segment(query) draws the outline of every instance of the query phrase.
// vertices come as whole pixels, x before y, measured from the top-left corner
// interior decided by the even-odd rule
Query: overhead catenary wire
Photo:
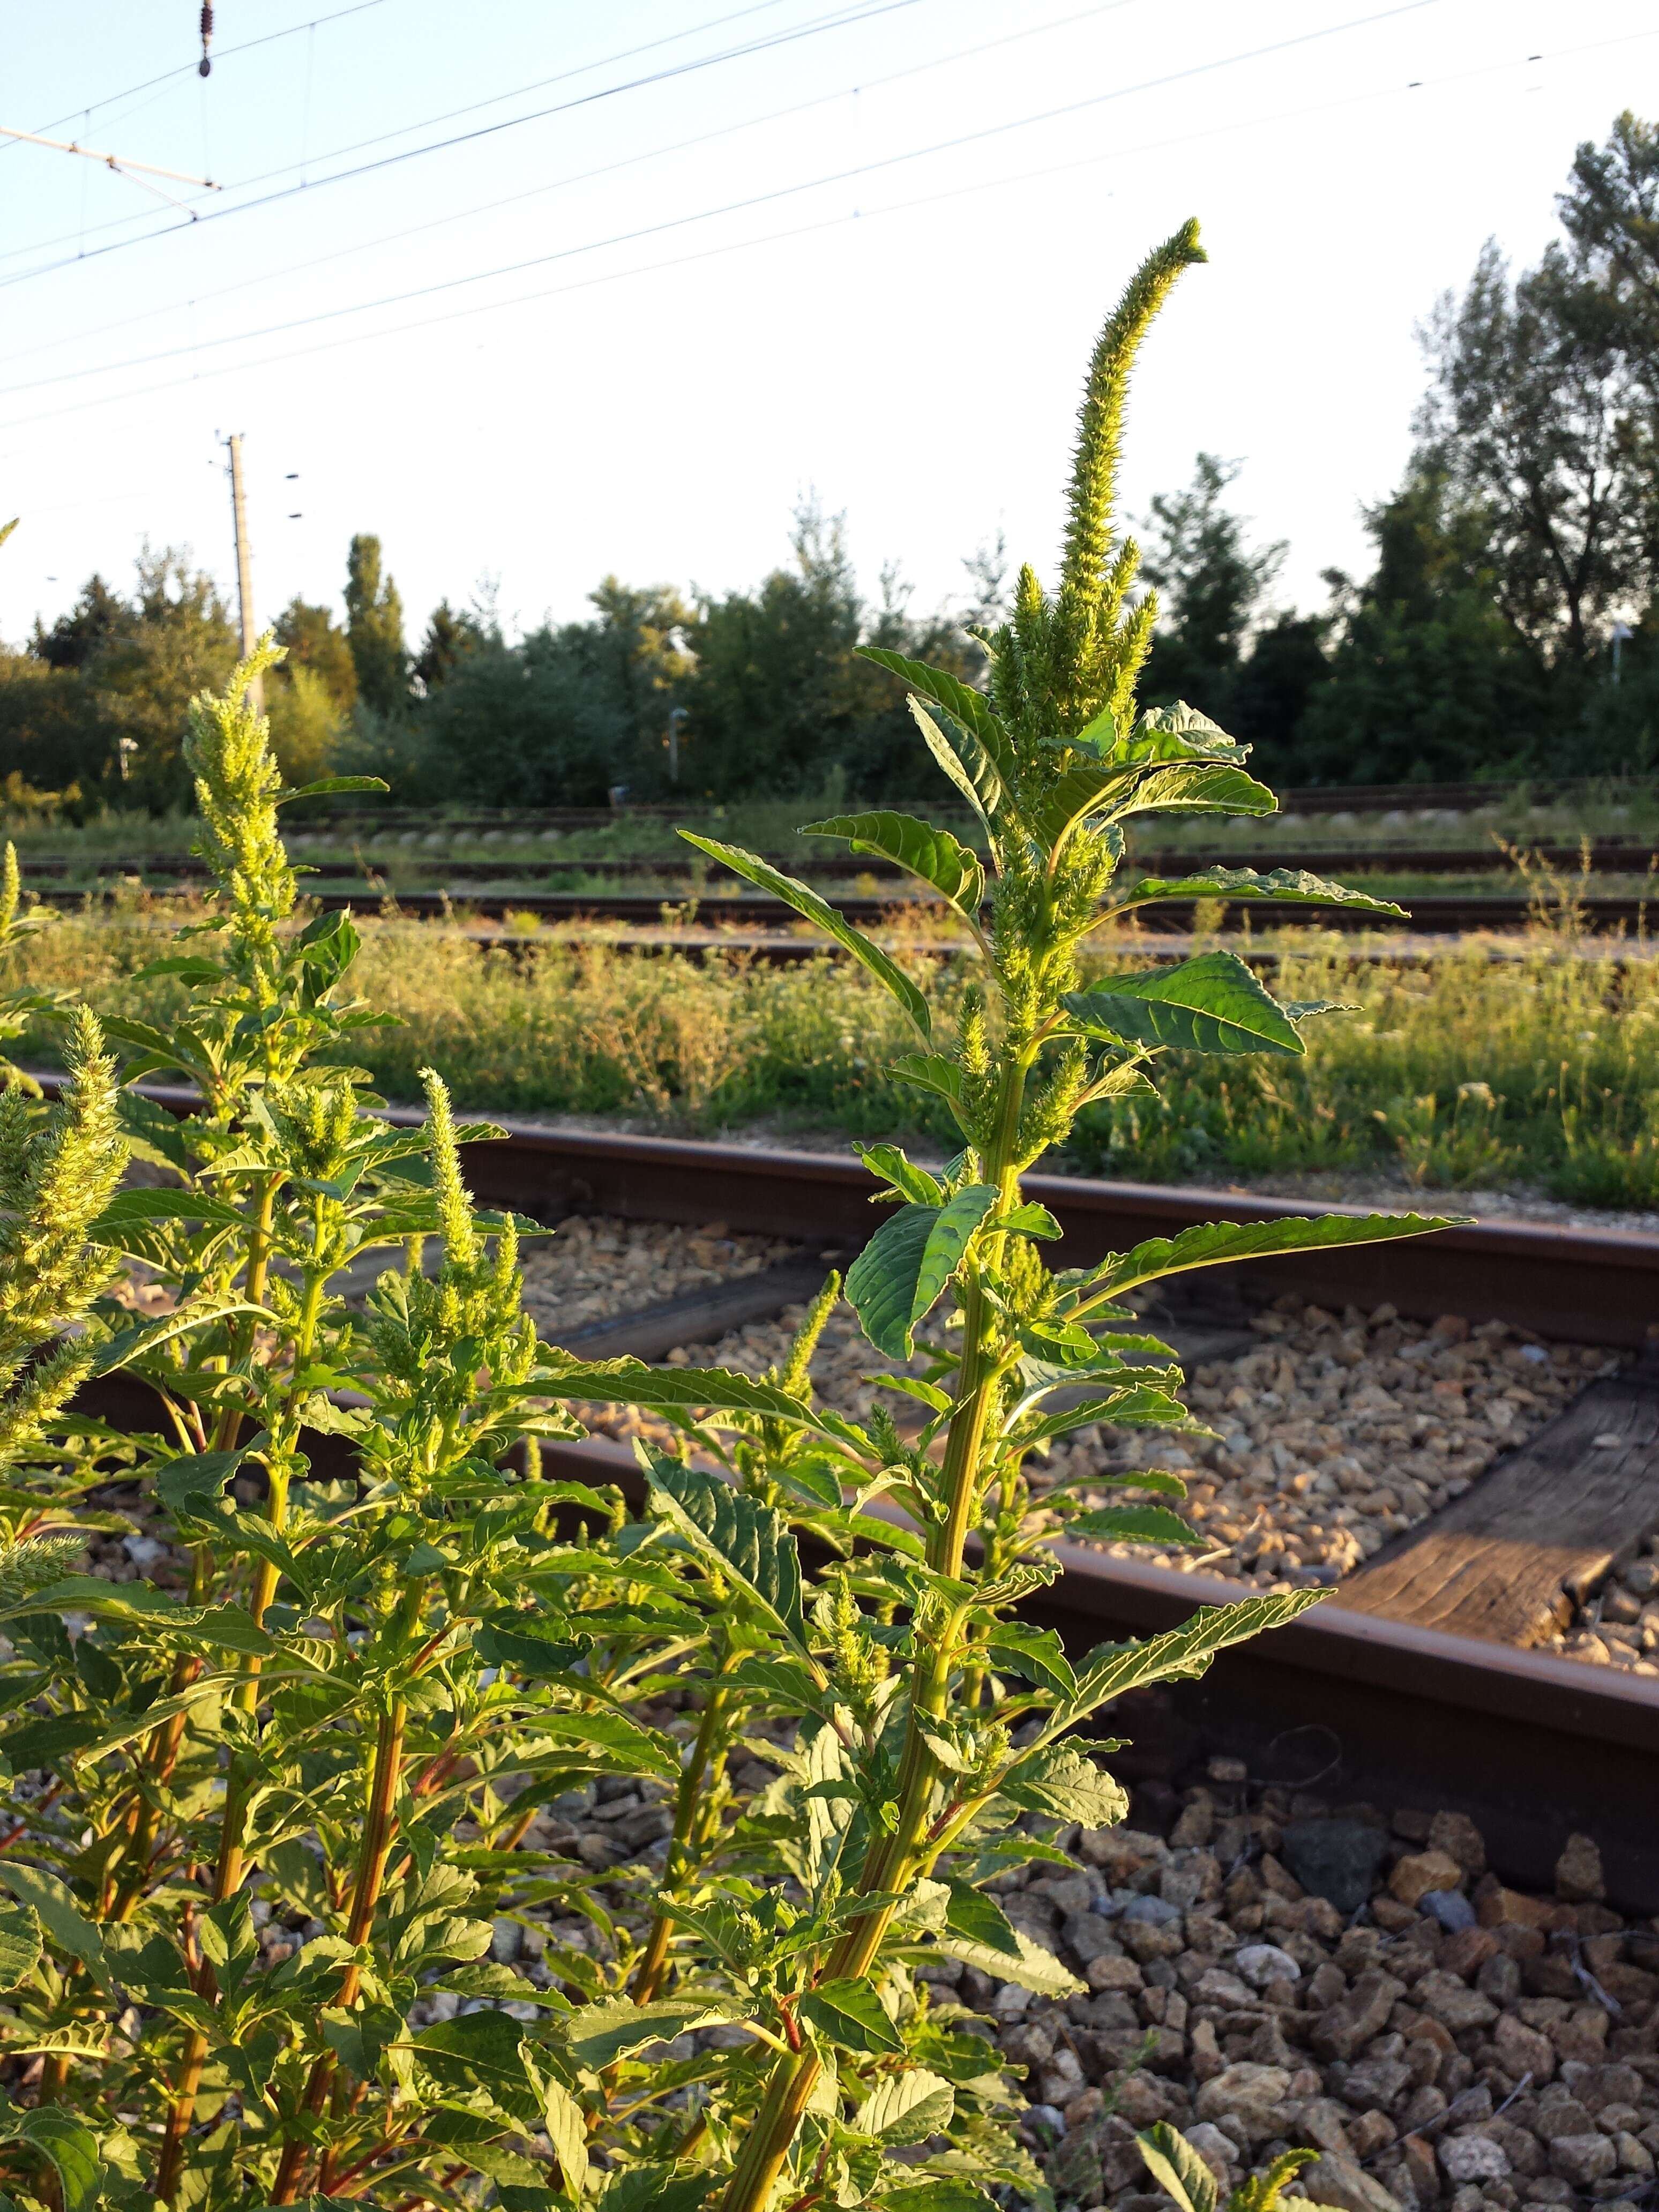
[[[861,0],[861,4],[840,7],[823,17],[714,54],[697,57],[520,115],[505,118],[318,178],[308,178],[181,223],[164,224],[137,237],[113,240],[0,279],[0,285],[13,285],[157,240],[232,213],[241,214],[490,137],[729,62],[773,50],[823,33],[848,27],[920,4],[921,0]],[[235,191],[307,165],[289,163],[249,178],[230,181],[224,189]],[[7,249],[0,258],[10,258],[60,240]],[[413,125],[386,136],[398,137],[422,125]],[[1417,5],[1437,4],[1437,0],[1412,0]],[[351,149],[313,158],[327,160]]]
[[[1139,3],[1139,0],[1097,0],[1091,6],[932,58],[819,94],[678,140],[669,141],[493,199],[357,241],[276,270],[261,270],[211,293],[199,294],[73,333],[57,334],[3,358],[3,367],[68,344],[77,345],[158,316],[199,307],[253,287],[307,272],[356,253],[374,251],[443,227],[617,173],[640,164],[706,146],[747,131],[794,118],[854,95],[872,92],[987,52]],[[30,390],[58,380],[52,377],[0,387],[0,396]],[[137,364],[99,363],[72,374],[98,374]]]
[[[199,74],[199,62],[193,61],[175,66],[123,91],[81,106],[40,125],[42,131],[52,131],[82,115],[88,117],[106,106],[113,106],[177,79]],[[220,47],[218,58],[221,61],[282,40],[386,4],[386,0],[353,0],[353,4],[228,47]]]
[[[398,292],[267,325],[258,331],[197,342],[132,359],[125,367],[145,366],[213,346],[256,340],[349,315],[399,305],[477,283],[515,275],[576,256],[758,207],[922,159],[977,145],[1014,131],[1057,121],[1150,90],[1156,90],[1442,3],[1440,0],[1397,0],[1394,6],[1210,61],[1194,64],[1128,86],[1120,86],[1022,118],[1013,118],[797,183],[747,195],[713,208],[674,216],[611,235]],[[36,389],[78,379],[94,371],[69,369],[9,390]]]
[[[1218,137],[1296,122],[1379,100],[1401,97],[1422,89],[1465,83],[1527,65],[1532,56],[1317,101],[1283,111],[1255,114],[1176,137],[1121,147],[886,204],[854,210],[595,276],[336,338],[245,362],[185,374],[128,392],[71,402],[65,406],[0,424],[0,434],[181,387],[207,378],[287,363],[359,343],[370,343],[467,319],[690,265],[839,228],[851,223],[873,221],[1115,161],[1128,161]],[[1659,37],[1657,28],[1610,40],[1586,42],[1543,57],[1558,60]],[[866,165],[870,169],[893,166],[884,161]]]

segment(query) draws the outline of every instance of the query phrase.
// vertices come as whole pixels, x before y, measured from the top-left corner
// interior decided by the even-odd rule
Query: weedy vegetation
[[[842,1286],[832,1276],[787,1360],[769,1376],[577,1360],[539,1342],[520,1305],[516,1222],[472,1205],[445,1087],[428,1073],[424,1129],[388,1127],[352,1054],[387,1018],[356,995],[349,918],[305,915],[277,823],[284,793],[246,689],[268,651],[194,709],[190,752],[216,900],[150,975],[180,994],[167,1024],[113,1018],[120,1085],[92,1017],[76,1017],[66,1097],[45,1117],[20,1094],[0,1100],[0,1730],[6,1849],[0,1859],[0,2179],[15,2200],[60,2212],[357,2203],[539,2212],[775,2212],[866,2205],[920,2212],[1053,2201],[1018,2133],[1019,2093],[973,2019],[918,1970],[942,1954],[1048,1995],[1081,1986],[1005,1916],[986,1884],[1127,1810],[1104,1740],[1079,1734],[1131,1687],[1198,1674],[1227,1646],[1294,1618],[1317,1593],[1260,1595],[1075,1660],[1018,1610],[1058,1574],[1055,1533],[1187,1540],[1176,1504],[1079,1509],[1052,1488],[1035,1523],[1024,1470],[1055,1438],[1092,1421],[1189,1429],[1172,1354],[1132,1323],[1130,1292],[1229,1259],[1417,1234],[1437,1224],[1411,1215],[1200,1227],[1079,1270],[1044,1261],[1057,1227],[1020,1178],[1091,1102],[1146,1097],[1163,1050],[1297,1059],[1324,1002],[1279,1003],[1231,952],[1085,985],[1079,956],[1108,919],[1164,897],[1331,898],[1297,872],[1119,884],[1123,821],[1154,810],[1267,813],[1274,804],[1227,736],[1188,708],[1135,716],[1133,688],[1153,619],[1111,509],[1126,381],[1140,337],[1182,269],[1201,258],[1190,225],[1148,259],[1106,325],[1089,368],[1058,590],[1024,572],[1012,622],[983,635],[989,696],[891,654],[929,755],[982,820],[990,872],[947,830],[884,811],[828,817],[812,833],[896,860],[955,904],[982,965],[948,1011],[804,885],[737,848],[692,840],[837,938],[911,1025],[892,1078],[943,1105],[958,1148],[938,1176],[884,1144],[863,1153],[890,1210],[844,1285],[873,1346],[900,1355],[941,1307],[950,1349],[864,1426],[814,1402],[810,1354]],[[672,1793],[665,1851],[599,1873],[542,1844],[538,1815],[573,1788],[610,1776]],[[547,1479],[544,1443],[576,1432],[566,1405],[599,1399],[650,1407],[679,1443],[646,1450],[632,1490]],[[185,1592],[75,1572],[82,1541],[137,1486],[191,1565]],[[545,1988],[489,1958],[494,1921],[548,1919]],[[199,1103],[175,1119],[132,1086],[155,1075],[188,1079]],[[124,1265],[164,1286],[166,1309],[140,1321],[118,1294]],[[307,1916],[311,1938],[278,1960],[259,1935],[270,1911]],[[1189,2212],[1209,2212],[1197,2163],[1155,2144]],[[758,1752],[777,1779],[744,1796],[732,1768]],[[378,1253],[388,1261],[358,1304],[341,1290]],[[129,1147],[156,1179],[118,1189]],[[1280,2172],[1237,2210],[1267,2212]],[[350,1474],[319,1469],[325,1436]]]

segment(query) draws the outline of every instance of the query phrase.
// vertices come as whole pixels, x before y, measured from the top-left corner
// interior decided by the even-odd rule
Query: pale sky
[[[1224,0],[218,0],[213,75],[198,77],[197,0],[88,0],[71,9],[3,0],[0,121],[224,185],[149,180],[200,218],[90,161],[27,143],[0,146],[0,514],[23,518],[0,557],[0,637],[57,615],[94,567],[125,586],[141,543],[185,544],[228,586],[234,574],[219,431],[245,433],[258,611],[339,594],[350,533],[379,532],[416,637],[432,604],[493,575],[510,626],[577,617],[602,574],[720,591],[750,584],[786,555],[790,508],[809,485],[841,511],[865,586],[896,559],[924,610],[963,590],[962,556],[1001,526],[1012,555],[1052,572],[1073,416],[1093,332],[1144,251],[1194,214],[1212,263],[1185,276],[1145,350],[1129,414],[1126,507],[1186,482],[1200,447],[1245,464],[1233,497],[1261,537],[1290,540],[1283,599],[1322,605],[1321,568],[1364,564],[1359,509],[1397,482],[1424,374],[1413,327],[1494,234],[1520,264],[1544,246],[1573,149],[1626,107],[1659,111],[1659,29],[1650,1]]]

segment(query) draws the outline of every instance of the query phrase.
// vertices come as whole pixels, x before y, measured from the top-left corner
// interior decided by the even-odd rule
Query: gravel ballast
[[[1249,1321],[1256,1346],[1235,1358],[1198,1364],[1189,1375],[1186,1401],[1218,1433],[1214,1441],[1096,1426],[1077,1431],[1029,1468],[1036,1492],[1062,1475],[1090,1502],[1109,1502],[1077,1482],[1078,1475],[1155,1467],[1180,1469],[1189,1481],[1188,1515],[1206,1549],[1180,1553],[1113,1544],[1109,1552],[1220,1574],[1255,1588],[1292,1588],[1337,1581],[1467,1489],[1498,1456],[1537,1432],[1591,1380],[1617,1367],[1611,1350],[1533,1342],[1497,1322],[1474,1328],[1456,1316],[1429,1324],[1401,1318],[1391,1306],[1335,1315],[1291,1297]],[[844,1306],[826,1327],[812,1370],[823,1401],[854,1417],[866,1417],[879,1398],[895,1410],[905,1403],[864,1378],[905,1370],[873,1351]],[[671,1352],[673,1364],[715,1364],[756,1375],[782,1361],[804,1309],[792,1306],[777,1320],[749,1324],[713,1344]],[[651,1431],[648,1415],[593,1408],[594,1425],[620,1436]]]

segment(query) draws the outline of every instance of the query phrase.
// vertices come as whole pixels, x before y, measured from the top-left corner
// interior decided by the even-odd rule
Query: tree
[[[104,783],[131,802],[157,811],[188,802],[191,781],[182,755],[190,702],[201,691],[223,688],[237,659],[237,631],[210,576],[190,567],[188,549],[146,549],[137,560],[137,580],[131,621],[87,665],[86,676],[98,696],[103,721],[112,741],[103,770]],[[120,775],[122,740],[126,742],[127,775]]]
[[[1445,472],[1420,464],[1394,497],[1366,514],[1366,528],[1376,550],[1376,568],[1363,585],[1330,570],[1336,640],[1328,680],[1312,690],[1299,724],[1288,738],[1287,769],[1300,780],[1329,783],[1458,781],[1486,770],[1523,770],[1543,744],[1552,711],[1545,677],[1499,609],[1498,580],[1482,512],[1457,505]]]
[[[477,617],[466,612],[456,612],[445,597],[433,611],[421,649],[412,663],[411,673],[423,696],[435,692],[448,679],[463,657],[485,641],[487,633]]]
[[[408,701],[409,657],[404,643],[401,599],[392,577],[382,574],[382,549],[378,536],[358,534],[351,540],[344,596],[347,616],[346,636],[356,674],[358,692],[362,703],[377,714],[393,716],[404,711]]]
[[[85,667],[118,638],[130,633],[133,618],[131,607],[94,572],[83,587],[72,609],[56,622],[49,630],[44,629],[37,618],[30,650],[38,659],[56,670],[78,670]]]
[[[881,605],[871,611],[860,599],[845,541],[843,516],[826,516],[814,495],[797,507],[792,535],[793,564],[773,571],[755,592],[702,599],[690,638],[696,664],[686,690],[694,782],[717,798],[837,789],[890,800],[914,770],[914,724],[884,679],[856,653],[861,641],[945,660],[964,679],[983,667],[983,656],[954,624],[941,618],[920,623],[908,614],[909,591],[891,563],[883,570]],[[988,586],[1001,591],[994,551],[986,569],[968,564],[988,612],[996,612]]]
[[[270,684],[267,695],[271,745],[287,784],[295,787],[318,779],[325,773],[346,720],[329,686],[316,668],[298,662],[285,680]]]
[[[1224,494],[1239,474],[1240,465],[1200,451],[1188,489],[1152,499],[1141,572],[1158,594],[1158,620],[1145,675],[1146,695],[1158,703],[1205,698],[1211,712],[1231,726],[1239,672],[1252,629],[1286,554],[1282,541],[1252,551],[1247,549],[1244,521],[1223,505]]]
[[[1650,405],[1629,348],[1629,326],[1590,258],[1553,243],[1536,268],[1512,283],[1499,248],[1489,240],[1463,298],[1442,297],[1424,333],[1432,380],[1419,417],[1419,464],[1443,473],[1454,504],[1483,515],[1498,606],[1541,668],[1563,659],[1583,665],[1599,650],[1610,622],[1639,606],[1652,586],[1656,545],[1645,422]]]
[[[337,627],[331,611],[325,605],[308,604],[296,595],[275,624],[277,641],[287,649],[287,658],[271,674],[279,680],[285,676],[291,681],[300,669],[309,670],[324,686],[335,708],[343,714],[349,710],[358,696],[358,679],[352,649],[347,636]]]

